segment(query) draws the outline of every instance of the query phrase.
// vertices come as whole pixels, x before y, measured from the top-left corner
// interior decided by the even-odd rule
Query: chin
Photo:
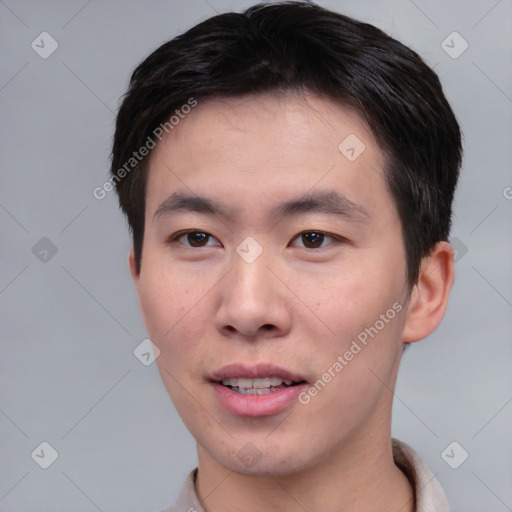
[[[245,476],[264,477],[283,477],[307,470],[316,465],[318,461],[322,457],[321,453],[312,453],[308,455],[303,449],[295,446],[290,446],[286,447],[282,445],[272,446],[267,445],[263,447],[264,441],[256,441],[254,442],[248,441],[239,448],[234,449],[231,446],[229,453],[219,453],[217,448],[210,452],[210,455],[220,464],[229,470]],[[262,449],[256,448],[258,444]]]
[[[285,462],[282,460],[267,460],[263,461],[263,458],[252,466],[249,466],[235,459],[231,459],[226,467],[232,471],[245,476],[262,477],[283,477],[291,475],[305,469],[296,463]]]

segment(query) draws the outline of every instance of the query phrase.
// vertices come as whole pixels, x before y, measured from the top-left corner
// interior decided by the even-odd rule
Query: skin
[[[132,250],[128,262],[137,289],[144,325],[161,353],[156,362],[167,390],[181,418],[197,442],[199,465],[196,489],[206,511],[318,511],[323,510],[414,511],[414,493],[405,475],[393,464],[390,436],[392,398],[403,344],[421,340],[435,329],[443,317],[453,280],[453,250],[447,242],[440,242],[422,263],[418,284],[411,289],[406,279],[406,258],[399,215],[383,178],[384,156],[369,129],[357,114],[323,97],[291,95],[261,95],[201,102],[152,152],[149,169],[142,265],[137,274]],[[278,364],[314,383],[349,349],[353,340],[398,301],[403,309],[306,405],[296,402],[279,414],[256,417],[235,416],[220,405],[206,377],[213,371],[231,362]],[[276,204],[319,190],[337,192],[366,210],[368,219],[312,212],[277,219],[268,213]],[[153,218],[157,209],[174,191],[198,195],[222,202],[236,213],[231,219],[198,212],[178,212]],[[337,147],[351,133],[365,143],[365,151],[354,161],[349,161]],[[264,250],[254,262],[248,264],[235,250],[247,236],[252,236]],[[262,454],[257,463],[248,468],[236,454],[249,442]],[[183,230],[196,230],[210,234],[199,248],[186,235],[169,242],[169,238]],[[306,230],[330,234],[317,243],[300,235]]]

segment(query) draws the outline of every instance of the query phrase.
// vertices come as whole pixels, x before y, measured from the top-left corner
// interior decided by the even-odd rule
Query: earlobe
[[[137,286],[139,284],[138,283],[140,275],[137,271],[136,265],[135,256],[133,248],[129,250],[128,259],[128,264],[131,276],[134,281]]]
[[[405,326],[402,335],[402,341],[407,344],[423,339],[432,333],[439,325],[446,311],[449,296],[454,280],[454,254],[450,243],[442,241],[438,243],[430,255],[423,259],[418,280],[411,293]]]
[[[135,254],[133,248],[129,251],[128,258],[128,264],[130,273],[135,284],[141,310],[142,320],[144,325],[147,326],[145,312],[142,301],[141,296],[141,288],[139,287],[140,281],[140,272],[137,272],[137,268]]]

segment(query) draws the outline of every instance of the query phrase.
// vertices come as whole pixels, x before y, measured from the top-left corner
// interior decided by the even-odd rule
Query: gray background
[[[153,1],[0,1],[0,100],[1,104],[0,271],[1,352],[0,385],[0,511],[152,511],[174,502],[186,474],[196,465],[195,445],[173,408],[154,364],[146,368],[132,352],[146,336],[139,314],[136,293],[127,269],[128,233],[112,192],[102,202],[94,198],[91,191],[105,182],[115,113],[133,67],[163,42],[217,11],[241,10],[255,2],[227,0]],[[512,417],[512,320],[511,229],[512,193],[511,155],[512,93],[512,0],[451,1],[405,0],[357,2],[331,0],[319,4],[375,24],[419,52],[439,74],[465,134],[465,164],[455,203],[454,242],[458,250],[457,277],[447,315],[439,329],[427,340],[416,344],[404,355],[393,409],[393,435],[415,447],[442,483],[454,511],[512,511],[511,421]],[[43,440],[51,444],[60,455],[48,469],[41,469],[30,455]],[[51,56],[43,60],[30,46],[42,31],[48,31],[60,46]],[[455,440],[470,454],[458,469],[452,469],[440,455]],[[470,44],[458,58],[450,57],[440,44],[455,30]],[[461,39],[448,40],[453,52],[461,49]],[[58,251],[46,253],[48,242],[43,237],[50,239]],[[455,459],[463,453],[456,447]]]

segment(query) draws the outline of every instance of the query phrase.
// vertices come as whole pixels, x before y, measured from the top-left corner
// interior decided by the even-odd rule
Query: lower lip
[[[279,413],[296,401],[299,394],[308,387],[306,383],[299,384],[263,395],[249,395],[238,393],[223,385],[218,383],[212,382],[212,386],[221,405],[230,412],[237,415],[254,417],[261,416],[267,416]]]

